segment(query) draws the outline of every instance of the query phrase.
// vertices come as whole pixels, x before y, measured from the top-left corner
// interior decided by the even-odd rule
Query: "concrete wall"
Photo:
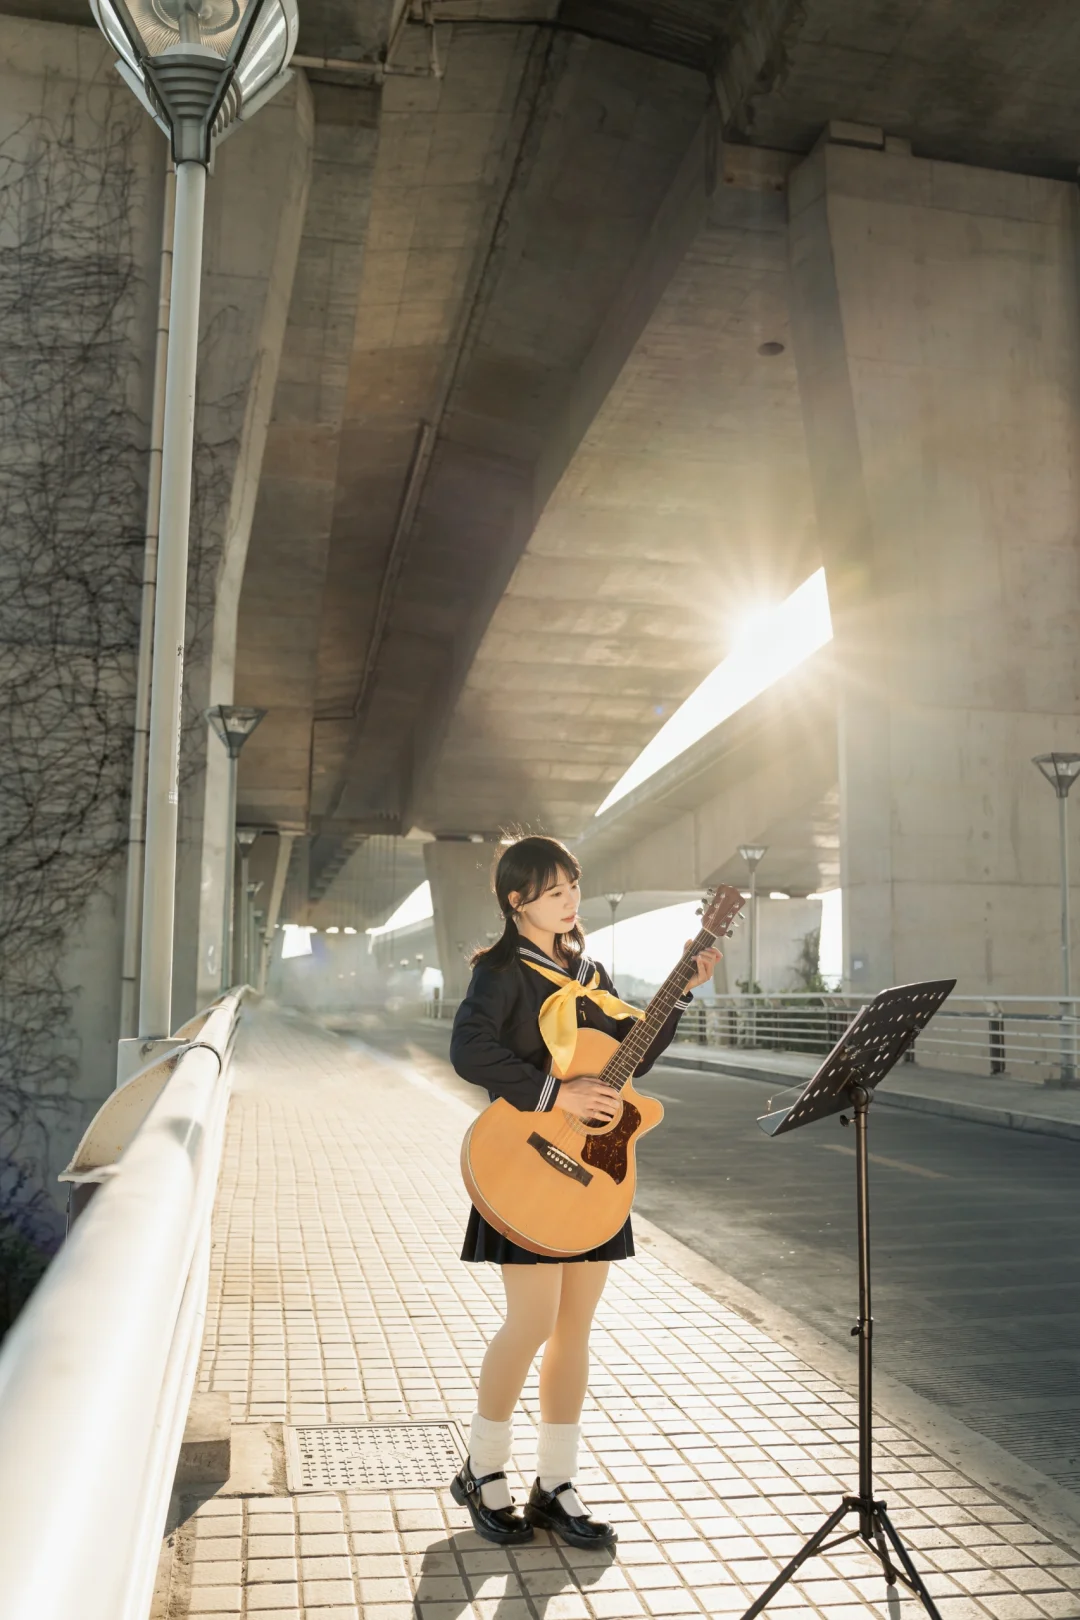
[[[1080,349],[1077,260],[1080,207],[1074,185],[924,160],[869,131],[865,148],[824,141],[792,178],[790,188],[793,329],[821,538],[833,607],[841,691],[840,760],[842,873],[848,980],[856,990],[924,976],[957,975],[961,991],[1053,992],[1059,985],[1056,807],[1030,756],[1080,743],[1080,564],[1077,489],[1080,478]]]
[[[32,1238],[46,1243],[61,1231],[62,1193],[55,1180],[91,1114],[114,1085],[120,992],[123,866],[137,607],[136,575],[144,519],[143,458],[148,419],[164,157],[163,140],[113,73],[110,54],[96,30],[0,17],[0,437],[0,834],[5,848],[0,888],[0,1216],[15,1219]]]

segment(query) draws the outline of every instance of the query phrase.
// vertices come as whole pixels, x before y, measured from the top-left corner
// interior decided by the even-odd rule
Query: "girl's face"
[[[576,925],[581,894],[580,882],[561,869],[555,879],[538,897],[522,905],[520,894],[512,893],[508,898],[523,919],[539,932],[547,934],[566,934]]]

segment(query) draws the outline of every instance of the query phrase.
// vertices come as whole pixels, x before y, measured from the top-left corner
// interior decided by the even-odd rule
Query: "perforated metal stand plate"
[[[284,1427],[288,1488],[290,1492],[377,1489],[444,1488],[461,1468],[466,1452],[457,1424],[448,1422]]]

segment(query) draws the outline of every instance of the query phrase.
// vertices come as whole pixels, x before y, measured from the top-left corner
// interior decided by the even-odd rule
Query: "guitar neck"
[[[599,1078],[617,1090],[621,1090],[633,1074],[686,988],[695,971],[695,955],[714,944],[714,936],[704,928],[694,940],[650,1002],[642,1020],[638,1021],[601,1072]]]

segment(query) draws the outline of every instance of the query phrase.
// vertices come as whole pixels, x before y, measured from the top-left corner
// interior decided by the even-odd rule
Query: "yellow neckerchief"
[[[560,988],[543,1003],[538,1016],[541,1035],[555,1065],[564,1072],[572,1062],[578,1032],[576,1002],[586,997],[614,1019],[628,1018],[643,1019],[644,1011],[627,1003],[600,987],[600,975],[597,969],[587,985],[552,968],[544,967],[530,957],[521,956],[523,963]]]

